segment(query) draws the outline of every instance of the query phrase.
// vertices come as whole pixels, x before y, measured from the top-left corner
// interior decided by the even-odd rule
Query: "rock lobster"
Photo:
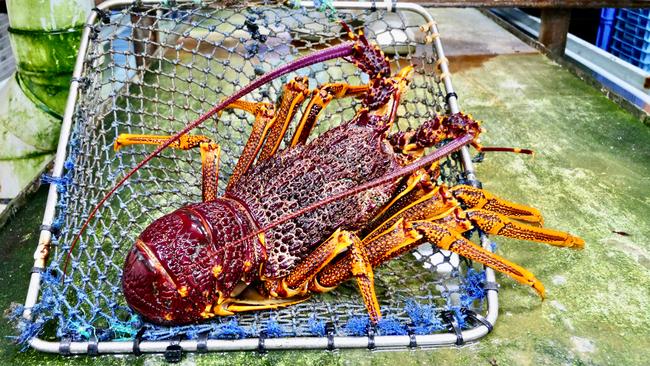
[[[368,42],[363,33],[355,34],[344,24],[352,42],[322,50],[277,69],[230,97],[175,136],[121,134],[115,141],[115,150],[131,144],[153,144],[159,147],[120,181],[97,206],[88,219],[130,175],[166,147],[201,150],[203,202],[186,205],[150,223],[128,253],[121,280],[127,304],[146,319],[159,324],[185,324],[239,312],[278,308],[302,302],[315,293],[330,291],[348,279],[355,279],[372,323],[382,318],[374,288],[373,269],[427,241],[498,270],[544,295],[544,287],[530,272],[469,241],[462,235],[476,226],[487,233],[581,249],[583,240],[564,232],[541,228],[542,217],[536,209],[499,199],[485,190],[465,185],[450,187],[436,184],[437,169],[434,161],[470,143],[479,150],[489,150],[478,143],[480,124],[467,115],[434,116],[412,131],[390,133],[400,100],[413,76],[413,68],[409,65],[393,75],[388,60],[377,46]],[[220,147],[208,137],[186,134],[190,129],[224,109],[241,109],[256,116],[251,134],[222,197],[216,197]],[[356,86],[339,83],[326,84],[310,91],[305,77],[297,77],[287,84],[277,105],[245,101],[240,97],[267,81],[301,67],[335,57],[344,57],[370,76],[369,84]],[[319,115],[331,100],[346,97],[361,98],[361,106],[351,120],[307,142]],[[280,144],[301,103],[312,96],[287,148],[280,151]],[[453,138],[452,142],[427,155],[423,152]]]

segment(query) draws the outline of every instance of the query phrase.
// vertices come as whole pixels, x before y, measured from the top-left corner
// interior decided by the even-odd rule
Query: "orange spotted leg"
[[[345,253],[351,254],[345,258],[350,258],[348,271],[350,275],[346,278],[355,277],[358,283],[369,313],[376,322],[381,316],[374,288],[374,281],[371,263],[362,249],[360,241],[356,234],[346,231],[338,230],[314,251],[301,261],[287,276],[277,279],[265,279],[263,283],[265,297],[259,292],[248,288],[234,299],[230,299],[223,309],[230,312],[270,309],[275,309],[306,300],[314,292],[326,292],[332,288],[319,287],[313,278],[336,258]]]
[[[219,159],[221,151],[219,145],[214,142],[208,137],[200,135],[185,135],[169,146],[176,149],[187,150],[198,147],[200,148],[202,163],[202,191],[203,201],[210,201],[217,198],[218,186]],[[117,151],[122,147],[136,144],[159,145],[165,143],[171,136],[163,136],[140,134],[120,134],[114,142],[114,150]]]
[[[273,121],[273,106],[268,103],[258,103],[241,100],[239,100],[226,107],[226,109],[240,109],[255,115],[255,120],[251,132],[247,141],[229,179],[226,189],[227,192],[251,166],[262,147],[266,132]]]
[[[261,161],[273,156],[277,151],[292,119],[309,92],[307,77],[296,77],[284,86],[282,96],[275,109],[270,103],[261,103],[239,100],[227,106],[226,109],[239,109],[254,115],[255,119],[251,133],[231,176],[226,189],[228,191],[253,164],[256,158]]]
[[[507,275],[523,284],[533,287],[542,298],[544,297],[544,286],[534,275],[522,267],[486,250],[463,237],[461,233],[450,228],[446,225],[429,220],[408,221],[401,218],[384,232],[367,242],[363,241],[360,246],[372,268],[376,267],[407,252],[428,241],[442,249],[451,251],[477,262],[481,263]],[[355,262],[353,253],[349,252],[339,259],[326,267],[313,279],[309,289],[315,292],[322,292],[333,289],[343,282],[355,276],[353,269]],[[378,317],[373,319],[374,308],[365,300],[372,321],[376,322],[382,316],[377,311]]]
[[[470,143],[477,151],[482,152],[510,152],[514,153],[530,155],[534,155],[534,151],[529,149],[516,148],[508,147],[484,146],[475,142]]]
[[[297,77],[285,85],[281,100],[276,109],[274,121],[270,125],[267,139],[260,153],[259,160],[265,160],[274,155],[279,148],[283,138],[287,131],[288,127],[294,116],[309,93],[308,85],[308,81],[306,77]]]
[[[375,324],[381,319],[381,313],[374,286],[374,279],[373,268],[422,243],[422,235],[415,231],[411,227],[405,220],[401,219],[384,232],[368,241],[361,241],[355,240],[351,248],[336,260],[323,268],[311,281],[309,285],[309,290],[318,293],[330,291],[335,288],[341,283],[351,278],[355,278],[371,321]]]
[[[512,238],[539,242],[561,247],[566,247],[576,249],[582,249],[584,246],[584,240],[580,238],[564,232],[533,226],[512,220],[505,216],[497,213],[482,209],[471,209],[466,211],[467,216],[470,221],[475,224],[483,231],[489,234],[503,236]]]
[[[535,208],[504,200],[496,196],[485,190],[466,185],[457,185],[449,189],[453,196],[471,208],[478,209],[483,209],[504,215],[515,219],[534,223],[543,224],[543,218],[540,212]]]
[[[428,221],[413,222],[416,229],[424,235],[428,241],[442,249],[451,251],[471,260],[485,265],[495,270],[505,274],[522,284],[530,286],[537,292],[542,299],[545,297],[543,284],[530,272],[522,267],[509,261],[504,258],[485,249],[480,246],[475,244],[467,239],[460,233],[450,229],[447,226]]]
[[[324,242],[299,263],[287,276],[277,281],[277,283],[270,282],[265,285],[272,295],[282,297],[290,297],[307,293],[307,286],[309,282],[321,269],[332,261],[337,256],[352,246],[353,243],[359,239],[353,234],[346,231],[337,230]]]
[[[369,88],[368,84],[355,86],[344,83],[327,83],[317,88],[312,91],[312,97],[309,102],[301,119],[296,128],[290,145],[305,144],[312,130],[315,126],[319,117],[330,102],[334,99],[338,99],[346,97],[355,97],[365,95]]]
[[[345,251],[344,258],[348,259],[345,263],[345,272],[349,278],[355,277],[365,305],[371,320],[375,323],[381,318],[380,310],[375,291],[373,267],[361,241],[356,234],[346,231],[337,230],[331,237],[306,258],[286,277],[280,280],[278,284],[270,284],[276,288],[275,295],[272,290],[271,295],[294,297],[304,295],[307,291],[320,293],[329,291],[334,288],[326,286],[321,286],[320,283],[327,283],[327,279],[315,282],[314,277],[321,274],[322,269],[326,267],[336,258]]]

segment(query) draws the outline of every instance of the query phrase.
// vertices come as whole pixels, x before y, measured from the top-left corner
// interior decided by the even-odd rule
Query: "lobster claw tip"
[[[544,301],[546,297],[545,294],[545,288],[543,284],[540,281],[536,280],[531,285],[533,288],[537,293],[542,301]]]

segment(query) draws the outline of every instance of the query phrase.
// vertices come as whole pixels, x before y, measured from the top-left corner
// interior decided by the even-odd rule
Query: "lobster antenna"
[[[225,107],[261,86],[279,77],[302,68],[318,63],[337,58],[343,58],[352,55],[354,42],[347,42],[342,44],[330,47],[299,58],[275,69],[256,79],[234,94],[223,100],[214,107],[167,140],[148,155],[132,169],[98,202],[82,225],[79,232],[75,237],[67,254],[64,266],[62,279],[64,279],[67,268],[72,252],[86,228],[104,203],[137,171],[171,144],[190,131],[204,122],[215,114],[223,110]]]
[[[410,164],[397,169],[390,173],[351,189],[332,196],[305,207],[281,218],[251,234],[247,235],[231,244],[233,246],[247,240],[251,239],[288,221],[319,208],[339,200],[362,192],[369,189],[388,183],[433,163],[459,150],[473,140],[474,136],[468,133],[453,140],[444,146],[429,154]]]

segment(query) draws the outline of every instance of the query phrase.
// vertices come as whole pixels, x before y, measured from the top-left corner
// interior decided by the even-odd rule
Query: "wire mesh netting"
[[[43,276],[40,301],[34,309],[35,321],[27,333],[48,339],[99,340],[132,340],[141,329],[143,339],[162,340],[180,336],[192,338],[204,333],[216,338],[258,337],[262,331],[269,337],[324,336],[326,323],[333,323],[337,335],[366,335],[369,324],[364,305],[353,282],[286,309],[239,314],[189,326],[167,327],[146,323],[125,303],[120,280],[125,256],[141,232],[153,220],[189,202],[201,201],[201,163],[198,151],[167,150],[136,173],[100,211],[91,222],[74,251],[67,274],[62,281],[65,258],[75,234],[92,208],[117,180],[152,150],[152,146],[136,145],[113,151],[113,141],[119,133],[170,135],[261,74],[299,56],[347,40],[339,24],[331,20],[333,13],[271,4],[260,4],[237,8],[223,8],[217,4],[161,6],[145,6],[137,4],[102,13],[99,21],[93,25],[73,119],[73,128],[64,177],[56,180],[60,196],[54,227],[60,230],[53,240],[49,266]],[[378,327],[379,334],[428,334],[448,331],[446,316],[454,317],[462,327],[469,327],[462,309],[482,310],[484,273],[473,269],[471,263],[426,244],[413,254],[407,254],[378,268],[375,275],[377,292],[384,318]],[[336,15],[378,43],[390,59],[393,72],[407,65],[415,66],[416,75],[400,105],[395,129],[405,130],[448,110],[434,47],[425,41],[432,35],[418,27],[425,21],[417,14],[402,12],[337,10]],[[200,126],[194,133],[210,136],[222,147],[219,183],[222,192],[251,130],[253,116],[230,110]],[[354,85],[366,83],[369,78],[345,60],[333,60],[307,68],[267,84],[247,96],[247,100],[276,102],[284,84],[297,75],[308,76],[311,89],[322,83],[344,81]],[[335,100],[327,107],[314,132],[315,136],[353,117],[359,101],[349,98]],[[441,180],[453,185],[464,179],[458,155],[443,162]]]

